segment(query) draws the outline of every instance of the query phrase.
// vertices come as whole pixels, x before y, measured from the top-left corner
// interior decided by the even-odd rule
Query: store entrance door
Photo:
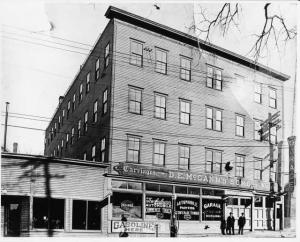
[[[21,213],[21,207],[20,203],[15,203],[15,202],[13,203],[8,203],[6,207],[6,213],[5,211],[6,217],[6,224],[4,224],[8,227],[5,229],[6,233],[5,236],[12,236],[17,237],[15,236],[20,236],[20,231]]]

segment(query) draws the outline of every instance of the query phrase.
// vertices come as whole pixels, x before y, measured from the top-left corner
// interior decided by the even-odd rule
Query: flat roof
[[[256,62],[250,59],[243,56],[202,40],[198,38],[180,31],[150,20],[115,7],[111,6],[106,10],[105,16],[110,19],[115,18],[146,29],[163,35],[182,42],[190,45],[196,47],[200,46],[200,48],[207,51],[215,54],[222,57],[263,73],[273,77],[282,81],[289,80],[290,76],[277,71],[262,64]]]
[[[17,153],[2,152],[1,156],[2,160],[3,158],[16,159],[22,159],[40,161],[45,162],[62,163],[66,163],[75,165],[90,166],[94,166],[102,168],[106,168],[110,166],[110,164],[106,163],[95,162],[93,161],[83,160],[68,158],[51,157],[40,155],[32,155]]]

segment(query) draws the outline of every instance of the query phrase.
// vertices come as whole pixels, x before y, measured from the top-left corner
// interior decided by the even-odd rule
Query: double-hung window
[[[78,123],[78,140],[81,136],[81,120],[79,120]]]
[[[85,136],[88,130],[88,112],[89,111],[85,112],[84,119],[83,130]]]
[[[138,114],[142,114],[142,89],[137,88],[133,87],[129,87],[129,112],[132,113]]]
[[[107,89],[103,92],[102,105],[102,109],[103,115],[107,113],[108,107],[108,91]]]
[[[97,115],[98,117],[98,101],[95,101],[93,107],[93,123],[96,123],[98,118]]]
[[[60,152],[62,156],[64,145],[64,140],[62,138],[61,143],[61,152]]]
[[[100,76],[100,59],[99,57],[96,61],[95,66],[95,76],[96,82]]]
[[[255,83],[254,86],[255,84],[254,89],[254,101],[260,104],[262,103],[262,84],[260,83]]]
[[[190,147],[189,145],[179,144],[179,163],[178,165],[179,169],[184,169],[188,170],[190,167]]]
[[[206,128],[209,129],[218,131],[222,131],[222,110],[216,108],[210,107],[206,107]]]
[[[276,109],[277,107],[277,94],[276,90],[277,89],[269,88],[269,106]]]
[[[180,99],[180,123],[185,124],[190,124],[191,122],[191,101],[187,101],[187,100]]]
[[[156,61],[155,70],[158,72],[163,74],[167,74],[167,51],[157,48],[156,49]]]
[[[222,73],[221,69],[220,69],[207,65],[207,71],[206,86],[210,88],[218,90],[222,90],[223,84],[222,77]]]
[[[105,162],[106,152],[106,141],[105,137],[101,139],[100,148],[100,160],[101,162]]]
[[[83,85],[81,82],[79,89],[79,96],[78,100],[79,104],[82,102],[83,96]]]
[[[132,136],[128,136],[127,143],[127,162],[139,163],[140,161],[140,147],[141,139],[140,137]]]
[[[61,126],[61,116],[58,116],[58,132],[60,130]]]
[[[91,159],[92,161],[96,161],[96,145],[93,145],[91,151]]]
[[[239,136],[244,137],[245,135],[245,117],[241,115],[236,114],[236,136]]]
[[[76,102],[75,104],[76,100],[76,94],[74,93],[73,97],[72,108],[72,112],[76,111],[75,110],[75,108]]]
[[[107,68],[109,64],[109,56],[110,52],[109,54],[110,50],[110,44],[108,43],[105,48],[104,59],[104,68]]]
[[[156,165],[164,166],[165,164],[165,153],[166,143],[162,141],[154,140],[153,155],[153,164]]]
[[[190,58],[182,57],[180,59],[180,78],[187,81],[191,81],[191,60]]]
[[[245,160],[245,156],[243,155],[236,154],[235,159],[235,176],[240,177],[244,177],[244,170]]]
[[[130,64],[142,67],[143,65],[143,43],[135,40],[131,40],[131,44],[130,48],[131,48],[130,60]]]
[[[73,127],[71,130],[71,144],[74,144],[75,134],[75,130]]]
[[[271,168],[270,166],[270,182],[276,182],[277,165],[276,167],[276,165],[278,164],[274,163],[273,164]]]
[[[65,113],[65,109],[63,109],[62,112],[61,125],[65,124],[64,123]]]
[[[66,143],[65,148],[67,149],[68,148],[69,140],[69,133],[67,133],[66,136]]]
[[[260,134],[261,126],[261,121],[259,120],[254,120],[254,139],[258,141],[261,141],[261,132]]]
[[[258,158],[254,158],[254,179],[258,180],[262,180],[262,174],[263,170],[262,159]]]
[[[206,172],[215,173],[221,174],[222,172],[222,152],[217,150],[207,149],[206,150]]]
[[[69,117],[71,106],[71,101],[68,101],[67,108],[67,120]]]
[[[86,94],[89,93],[90,89],[90,72],[89,72],[86,77]]]
[[[155,112],[154,114],[155,118],[164,119],[166,119],[166,96],[161,94],[155,93]]]
[[[275,144],[277,144],[277,130],[276,126],[274,126],[270,128],[270,143]]]
[[[54,126],[54,138],[56,136],[57,128],[57,123],[55,121]]]

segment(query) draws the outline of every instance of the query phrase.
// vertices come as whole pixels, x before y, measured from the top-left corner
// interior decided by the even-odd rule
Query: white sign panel
[[[129,221],[125,222],[119,221],[112,221],[112,232],[114,233],[124,232],[124,225],[126,228],[126,232],[131,233],[155,233],[155,225],[156,223],[152,221]]]

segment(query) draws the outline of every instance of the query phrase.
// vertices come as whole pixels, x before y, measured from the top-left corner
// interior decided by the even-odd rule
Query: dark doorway
[[[7,232],[6,236],[20,236],[20,232],[21,214],[21,204],[19,203],[8,203],[6,207],[6,211],[7,227]]]

